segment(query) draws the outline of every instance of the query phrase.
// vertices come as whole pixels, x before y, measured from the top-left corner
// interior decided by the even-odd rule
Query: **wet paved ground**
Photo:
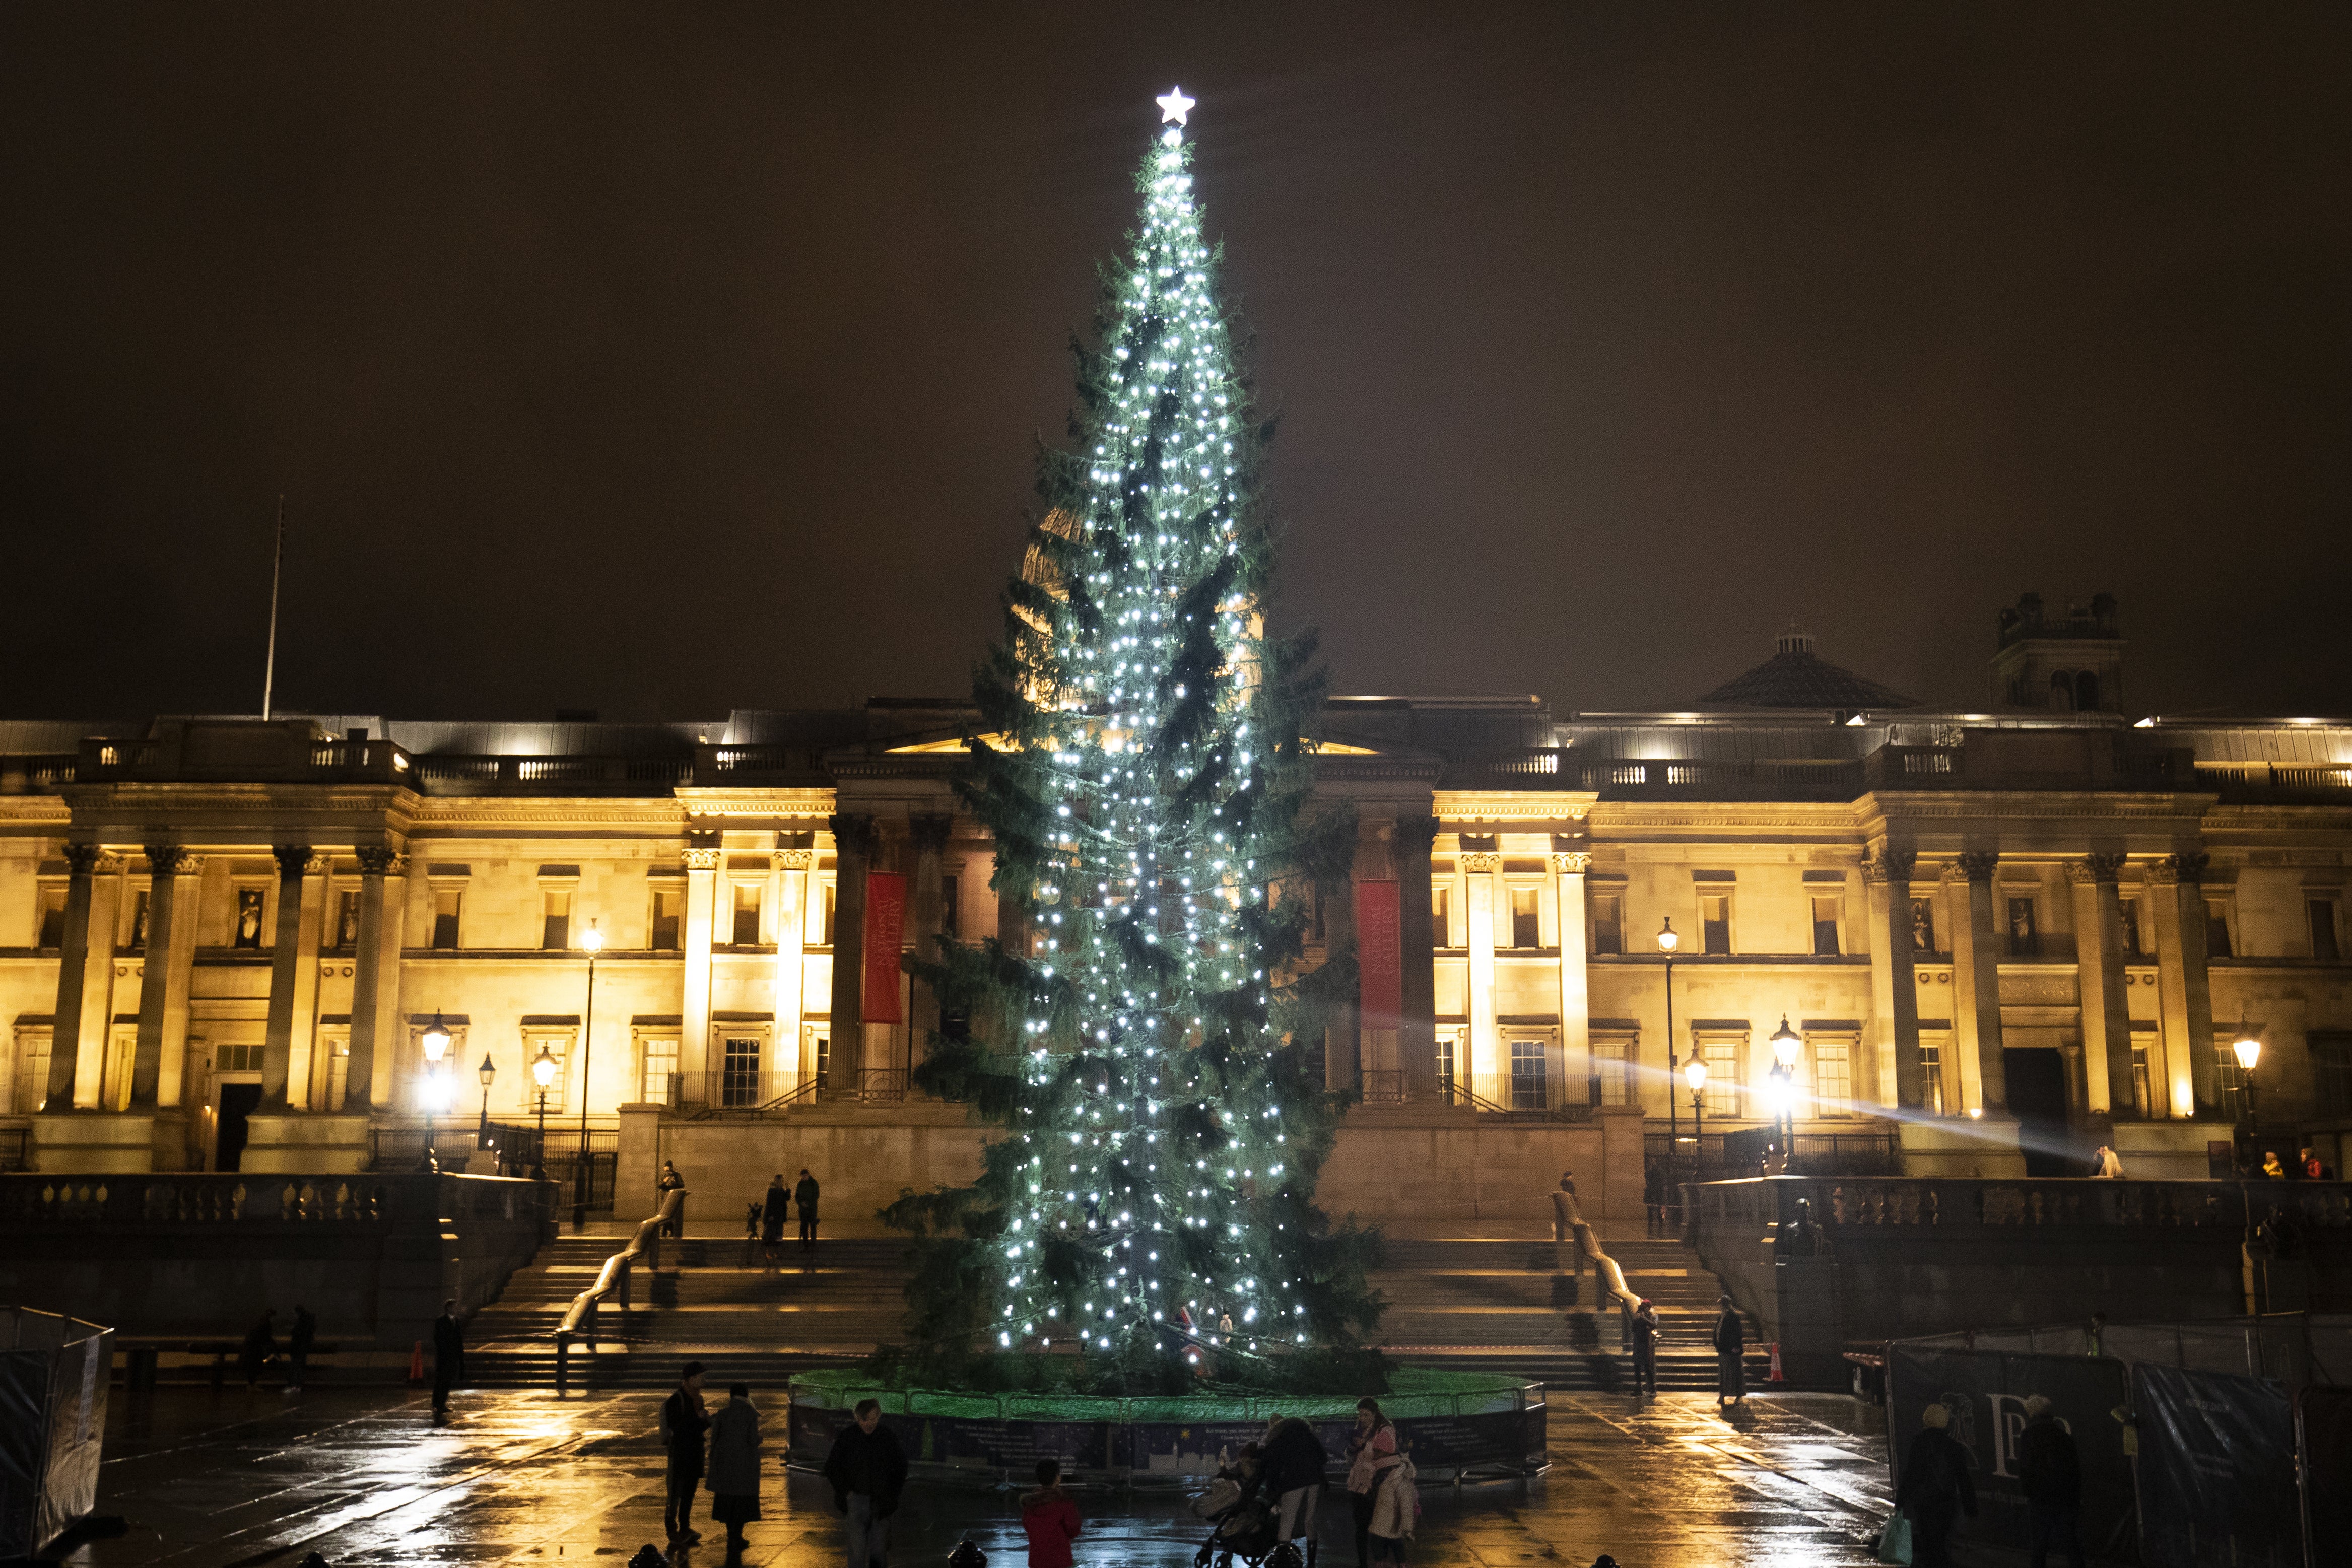
[[[306,1396],[168,1388],[111,1398],[100,1511],[126,1519],[126,1535],[80,1544],[66,1561],[99,1568],[168,1563],[176,1568],[290,1568],[314,1549],[333,1564],[546,1564],[604,1558],[617,1566],[661,1531],[662,1469],[653,1430],[658,1396],[637,1394],[569,1399],[531,1393],[460,1393],[450,1423],[435,1427],[425,1395],[400,1390],[315,1390]],[[1427,1486],[1413,1561],[1433,1564],[1589,1563],[1605,1551],[1628,1568],[1730,1564],[1841,1565],[1870,1563],[1864,1539],[1886,1515],[1883,1437],[1876,1408],[1832,1396],[1774,1396],[1718,1416],[1712,1396],[1673,1396],[1644,1405],[1619,1396],[1555,1395],[1549,1411],[1550,1475],[1538,1481],[1453,1490]],[[997,1568],[1025,1563],[1013,1494],[916,1483],[897,1521],[895,1563],[938,1563],[968,1529]],[[1081,1563],[1188,1566],[1204,1532],[1174,1495],[1081,1491]],[[750,1526],[749,1563],[792,1568],[841,1563],[841,1534],[824,1483],[782,1471],[771,1443],[761,1522]],[[677,1568],[719,1568],[724,1530],[706,1521],[707,1493],[696,1511],[706,1543],[677,1553]],[[1344,1502],[1327,1511],[1327,1564],[1354,1563]],[[782,1395],[765,1410],[769,1427],[782,1434]]]

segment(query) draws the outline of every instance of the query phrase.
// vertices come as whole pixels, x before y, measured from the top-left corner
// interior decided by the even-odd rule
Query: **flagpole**
[[[275,644],[278,622],[284,536],[285,498],[282,493],[278,498],[273,565],[272,585],[265,671],[265,684],[261,716],[266,722],[271,717],[274,678]]]

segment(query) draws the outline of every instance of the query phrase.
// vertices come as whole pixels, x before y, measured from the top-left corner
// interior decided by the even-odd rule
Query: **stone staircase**
[[[1559,1269],[1549,1240],[1466,1239],[1390,1239],[1373,1283],[1389,1300],[1381,1338],[1397,1360],[1511,1374],[1570,1390],[1612,1390],[1630,1379],[1631,1355],[1622,1348],[1616,1309],[1598,1309],[1598,1282],[1588,1264],[1580,1282]],[[1679,1239],[1604,1236],[1603,1244],[1625,1272],[1628,1286],[1657,1302],[1662,1323],[1657,1375],[1660,1390],[1714,1390],[1717,1375],[1711,1335],[1722,1286]],[[1767,1348],[1751,1344],[1747,1375],[1750,1388],[1760,1386],[1769,1366]]]
[[[576,1341],[569,1361],[572,1389],[667,1388],[687,1359],[704,1361],[709,1387],[737,1380],[772,1390],[797,1370],[860,1358],[895,1333],[905,1306],[904,1244],[894,1239],[825,1239],[810,1261],[788,1243],[780,1268],[769,1269],[739,1239],[693,1238],[664,1244],[662,1270],[635,1276],[631,1312],[604,1308],[593,1349]],[[1397,1360],[1517,1375],[1569,1390],[1615,1390],[1631,1375],[1614,1310],[1595,1311],[1596,1279],[1588,1266],[1578,1287],[1556,1269],[1554,1246],[1547,1239],[1390,1239],[1373,1284],[1390,1300],[1381,1339]],[[547,1246],[468,1326],[468,1378],[476,1386],[552,1388],[555,1379],[554,1331],[573,1296],[593,1284],[605,1258],[623,1244],[617,1237],[563,1237]],[[1633,1289],[1658,1301],[1664,1324],[1658,1370],[1660,1390],[1713,1390],[1717,1375],[1710,1337],[1720,1284],[1676,1238],[1603,1238]],[[1763,1346],[1749,1354],[1748,1385],[1761,1387],[1769,1360]]]

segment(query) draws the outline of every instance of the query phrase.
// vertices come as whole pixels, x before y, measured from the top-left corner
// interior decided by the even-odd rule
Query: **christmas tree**
[[[1275,553],[1256,477],[1270,427],[1257,423],[1218,286],[1220,256],[1203,239],[1181,89],[1161,99],[1163,123],[1139,175],[1143,211],[1126,258],[1105,271],[1094,345],[1080,345],[1071,449],[1040,455],[1042,512],[1006,601],[1006,632],[974,679],[982,724],[959,789],[994,835],[999,899],[1026,914],[1026,930],[912,966],[936,988],[945,1016],[976,1020],[939,1036],[916,1081],[975,1107],[1000,1128],[974,1186],[902,1199],[888,1218],[921,1236],[909,1327],[919,1375],[984,1385],[1128,1390],[1180,1387],[1197,1375],[1291,1384],[1346,1356],[1350,1377],[1378,1374],[1354,1348],[1380,1311],[1363,1279],[1374,1238],[1331,1228],[1311,1199],[1340,1106],[1322,1081],[1320,1040],[1356,975],[1349,951],[1307,972],[1302,956],[1315,888],[1344,878],[1356,831],[1352,816],[1309,810],[1313,724],[1322,705],[1310,638],[1268,639],[1262,616]]]

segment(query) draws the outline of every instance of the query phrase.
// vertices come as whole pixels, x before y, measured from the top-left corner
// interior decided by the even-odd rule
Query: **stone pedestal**
[[[2117,1120],[2113,1125],[2110,1145],[2116,1151],[2126,1179],[2173,1180],[2208,1179],[2211,1176],[2208,1145],[2214,1142],[2232,1144],[2235,1129],[2228,1123],[2176,1120],[2145,1121]]]
[[[169,1138],[174,1150],[183,1135],[176,1119],[166,1128],[154,1113],[79,1111],[33,1117],[31,1166],[37,1172],[58,1174],[143,1173],[158,1169],[158,1145]]]
[[[362,1114],[294,1112],[254,1114],[249,1118],[247,1141],[238,1167],[244,1173],[352,1174],[365,1169],[369,1156],[369,1118]]]
[[[2018,1122],[2011,1118],[1990,1115],[1979,1118],[1905,1121],[1899,1124],[1903,1174],[1907,1176],[2006,1179],[2024,1177],[2025,1170]]]

